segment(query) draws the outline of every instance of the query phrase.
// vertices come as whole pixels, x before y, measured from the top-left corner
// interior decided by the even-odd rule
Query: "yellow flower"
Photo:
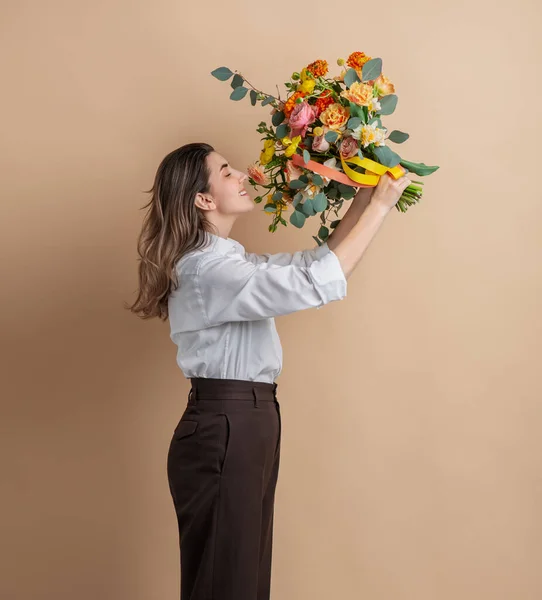
[[[323,135],[324,131],[322,127],[315,127],[313,130],[313,134],[316,136],[320,136]]]
[[[263,149],[260,155],[260,164],[265,165],[270,162],[275,154],[275,144],[274,140],[265,140],[263,144]]]
[[[311,76],[312,75],[308,69],[304,68],[300,74],[301,83],[296,87],[297,91],[306,92],[304,93],[310,94],[313,92],[316,82]]]
[[[275,145],[274,140],[268,139],[264,141],[264,148],[260,155],[260,159],[259,161],[261,165],[265,165],[269,163],[272,159],[275,153]]]
[[[297,86],[297,91],[299,91],[304,92],[311,95],[314,90],[316,83],[314,80],[306,80]]]
[[[298,145],[302,139],[300,135],[298,135],[291,139],[289,145],[288,143],[285,151],[285,153],[284,151],[285,156],[290,157],[296,152]]]

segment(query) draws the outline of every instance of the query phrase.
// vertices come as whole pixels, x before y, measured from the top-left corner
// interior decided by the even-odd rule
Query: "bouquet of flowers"
[[[288,91],[286,99],[282,101],[277,85],[277,97],[263,92],[251,85],[241,73],[221,66],[210,73],[221,82],[232,78],[230,99],[239,101],[249,94],[252,105],[271,106],[271,124],[261,121],[256,130],[262,135],[263,147],[259,159],[248,167],[249,183],[264,190],[263,194],[255,198],[256,204],[266,200],[264,211],[275,216],[268,230],[274,232],[279,224],[288,225],[281,213],[292,207],[289,222],[301,229],[308,217],[320,214],[321,226],[315,239],[320,245],[330,234],[326,224],[332,210],[337,217],[343,201],[352,199],[361,187],[375,187],[380,177],[390,175],[396,179],[409,171],[423,177],[440,168],[405,160],[387,145],[388,140],[398,145],[410,138],[407,133],[395,129],[388,135],[380,117],[394,113],[398,98],[393,84],[382,72],[382,59],[368,57],[362,52],[353,52],[346,61],[339,58],[336,63],[344,69],[338,76],[328,78],[328,63],[324,60],[316,60],[298,72],[294,72],[285,86]],[[422,198],[422,181],[412,181],[395,205],[403,213]],[[331,230],[338,225],[341,219],[330,222]]]

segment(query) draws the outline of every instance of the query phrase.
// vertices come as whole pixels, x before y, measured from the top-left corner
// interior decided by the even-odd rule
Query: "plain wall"
[[[162,600],[178,598],[178,533],[166,477],[166,455],[172,432],[186,405],[189,386],[177,366],[167,323],[140,320],[122,307],[134,298],[137,281],[135,244],[157,165],[170,150],[192,141],[208,141],[239,169],[258,159],[261,146],[256,124],[269,118],[269,108],[229,100],[230,86],[209,75],[219,65],[239,70],[258,88],[273,94],[294,72],[319,57],[338,75],[336,60],[358,49],[381,59],[399,97],[397,109],[383,124],[410,133],[410,140],[397,148],[405,158],[441,166],[425,180],[424,200],[404,214],[392,210],[351,279],[345,300],[276,319],[284,350],[284,369],[277,383],[283,418],[281,467],[276,495],[272,591],[274,600],[361,598],[373,600],[532,600],[542,598],[542,484],[541,397],[542,209],[539,183],[541,12],[539,2],[463,2],[311,3],[201,2],[112,0],[28,2],[2,1],[1,52],[2,283],[0,287],[2,346],[2,543],[0,596],[8,600]],[[262,204],[236,224],[231,234],[253,252],[280,252],[313,247],[319,219],[311,219],[301,231],[290,225],[271,235]]]

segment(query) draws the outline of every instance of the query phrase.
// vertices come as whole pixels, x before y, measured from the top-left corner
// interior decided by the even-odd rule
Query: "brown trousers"
[[[173,433],[167,457],[167,475],[178,522],[180,553],[180,600],[270,600],[274,501],[280,461],[281,423],[280,406],[276,397],[277,383],[270,383],[227,379],[193,378],[187,405]]]

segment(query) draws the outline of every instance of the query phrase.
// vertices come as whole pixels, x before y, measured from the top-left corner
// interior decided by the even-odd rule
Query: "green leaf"
[[[243,85],[244,81],[243,77],[236,73],[231,82],[231,87],[234,89]]]
[[[398,144],[402,143],[408,139],[409,138],[409,134],[401,131],[399,130],[393,130],[389,135],[387,139],[393,142]]]
[[[276,191],[272,196],[272,200],[276,201],[282,199],[283,195],[282,191]]]
[[[382,71],[382,58],[375,58],[368,61],[363,65],[362,70],[362,82],[373,80],[379,77]]]
[[[361,125],[362,121],[359,117],[353,117],[351,118],[350,118],[347,124],[347,127],[352,130],[355,129]]]
[[[297,207],[297,206],[302,198],[303,198],[303,194],[300,192],[299,192],[295,194],[292,204],[294,208]]]
[[[318,246],[321,246],[322,244],[322,243],[319,239],[318,237],[314,236],[311,237],[317,242]]]
[[[349,88],[351,87],[353,83],[358,82],[360,82],[360,80],[355,69],[351,68],[349,68],[346,72],[344,77],[344,81],[345,85]]]
[[[327,141],[331,143],[335,142],[336,141],[338,137],[338,133],[334,131],[327,131],[324,137]]]
[[[313,208],[312,201],[311,199],[307,197],[301,207],[302,212],[307,216],[311,216],[316,213],[315,212]]]
[[[230,99],[233,100],[238,101],[244,98],[248,91],[248,89],[242,86],[240,86],[233,90],[233,91],[230,95]]]
[[[326,240],[329,236],[329,230],[327,227],[323,226],[321,226],[318,232],[318,236],[323,240]]]
[[[306,219],[305,215],[301,212],[297,210],[295,210],[290,216],[289,220],[291,224],[298,228],[302,228],[306,220]]]
[[[271,103],[274,99],[272,96],[268,96],[262,101],[261,106],[265,106]]]
[[[348,194],[355,190],[354,189],[352,186],[340,183],[338,185],[339,192],[342,194]]]
[[[307,174],[303,173],[303,174],[299,176],[299,180],[303,181],[306,185],[309,183],[309,176],[308,178]]]
[[[250,90],[250,98],[252,106],[255,106],[257,101],[257,92],[254,90]]]
[[[276,137],[280,139],[284,137],[288,134],[290,129],[288,124],[286,123],[281,123],[277,128],[275,134],[276,132]]]
[[[312,180],[314,184],[318,186],[322,186],[323,184],[323,180],[321,176],[319,174],[315,173],[314,173],[312,177]]]
[[[233,74],[231,70],[226,67],[220,67],[211,72],[213,76],[221,81],[225,81],[230,78]]]
[[[335,229],[337,227],[341,220],[339,219],[340,220],[335,220],[331,222],[330,227],[331,229]]]
[[[356,117],[360,118],[364,123],[364,117],[363,108],[359,105],[356,104],[352,102],[349,102],[350,113],[351,117]]]
[[[305,183],[299,179],[295,179],[289,182],[289,187],[292,189],[301,189],[306,187],[306,183]]]
[[[303,155],[304,163],[307,164],[311,159],[310,154],[306,149],[304,150],[303,151]]]
[[[389,147],[385,146],[376,146],[374,149],[374,153],[378,159],[378,161],[383,165],[391,168],[397,165],[401,162],[401,157],[396,153],[392,151]]]
[[[280,111],[278,111],[272,115],[272,123],[275,127],[279,125],[284,121],[285,117],[284,112]]]
[[[321,192],[317,194],[313,200],[313,207],[316,212],[320,212],[324,211],[327,207],[328,204],[327,199],[324,193]]]
[[[271,203],[267,203],[264,207],[263,209],[265,212],[272,213],[276,211],[276,207],[275,204]]]
[[[394,94],[390,94],[381,98],[379,101],[381,105],[381,108],[379,112],[382,115],[388,115],[392,114],[395,110],[396,106],[397,106],[398,96]]]
[[[425,176],[430,174],[439,169],[439,166],[429,166],[424,163],[418,163],[412,162],[405,160],[401,160],[400,164],[411,172],[415,173],[417,175],[421,176]]]

